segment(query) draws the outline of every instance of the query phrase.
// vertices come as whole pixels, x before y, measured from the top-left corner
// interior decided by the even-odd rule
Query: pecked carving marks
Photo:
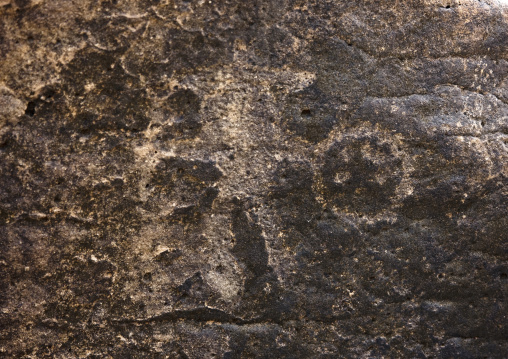
[[[162,105],[162,114],[169,123],[164,126],[157,137],[160,141],[164,142],[172,140],[181,140],[195,138],[199,133],[203,126],[199,112],[200,111],[201,99],[196,93],[188,89],[183,89],[176,92],[169,96],[168,100]]]
[[[154,184],[163,187],[169,188],[167,184],[173,184],[179,181],[191,184],[198,187],[206,183],[216,182],[222,175],[221,171],[216,167],[214,163],[210,161],[188,160],[176,157],[171,157],[169,158],[162,159],[156,167],[157,172],[152,177]]]
[[[253,318],[257,317],[270,318],[274,320],[281,320],[289,311],[284,294],[281,290],[279,283],[273,269],[268,263],[268,254],[264,237],[260,226],[254,213],[248,211],[248,204],[234,197],[233,206],[231,228],[235,238],[235,243],[232,252],[236,257],[245,267],[246,279],[244,283],[241,306],[248,317]]]
[[[284,116],[282,120],[282,126],[291,133],[311,143],[317,143],[325,139],[333,128],[339,121],[335,108],[337,106],[327,93],[322,91],[319,87],[314,84],[304,89],[291,93],[287,98],[288,105],[284,111]]]
[[[396,156],[390,143],[383,142],[377,137],[366,134],[356,137],[346,137],[339,141],[332,144],[325,154],[324,164],[321,170],[325,198],[330,199],[333,204],[344,211],[366,213],[375,213],[380,211],[391,203],[391,198],[394,194],[400,179],[402,160]]]
[[[169,357],[173,358],[444,357],[507,357],[505,306],[507,202],[508,66],[505,10],[493,7],[495,0],[450,2],[450,8],[440,0],[398,2],[382,1],[168,1],[146,0],[112,1],[14,0],[0,10],[0,110],[0,237],[6,241],[0,250],[2,316],[0,320],[1,353],[8,357]]]
[[[239,200],[234,200],[237,207],[233,210],[232,217],[232,230],[235,236],[236,241],[232,251],[239,260],[243,262],[253,278],[261,276],[269,271],[268,262],[268,255],[265,244],[265,240],[262,235],[260,227],[255,222],[248,213],[241,208],[241,204]]]
[[[63,89],[71,108],[75,108],[76,115],[68,124],[70,128],[74,128],[82,134],[92,134],[103,131],[123,131],[138,132],[146,129],[150,121],[146,114],[151,102],[148,98],[146,90],[140,83],[139,79],[131,76],[124,71],[118,58],[125,50],[105,51],[90,47],[86,47],[78,52],[72,61],[67,65],[62,74],[64,82]]]
[[[196,160],[187,160],[176,157],[172,157],[163,159],[157,164],[152,174],[149,182],[145,186],[149,191],[150,195],[144,206],[148,209],[155,210],[166,203],[170,200],[177,203],[177,207],[173,209],[169,219],[173,221],[181,221],[190,223],[194,220],[199,218],[200,214],[211,208],[211,207],[220,190],[212,185],[222,176],[222,172],[217,168],[213,162],[209,162]]]

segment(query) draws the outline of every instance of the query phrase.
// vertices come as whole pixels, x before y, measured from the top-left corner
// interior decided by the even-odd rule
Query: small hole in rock
[[[27,107],[25,111],[25,114],[31,117],[33,117],[35,113],[36,106],[35,102],[31,101],[29,103],[28,101]]]
[[[311,116],[311,111],[308,109],[304,109],[301,111],[301,115],[304,116]]]

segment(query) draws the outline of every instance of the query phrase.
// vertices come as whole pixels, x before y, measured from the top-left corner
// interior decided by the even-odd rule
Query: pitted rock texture
[[[330,1],[326,0],[99,0],[0,0],[0,357],[15,358],[508,358],[508,3],[495,0]]]

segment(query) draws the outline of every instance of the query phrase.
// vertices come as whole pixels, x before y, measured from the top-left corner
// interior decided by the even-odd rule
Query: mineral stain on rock
[[[333,1],[318,0],[194,1],[110,0],[98,1],[0,0],[0,358],[508,358],[508,205],[508,6],[498,0]]]

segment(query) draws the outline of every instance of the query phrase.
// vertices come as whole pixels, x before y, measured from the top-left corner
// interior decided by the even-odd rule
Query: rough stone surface
[[[508,4],[492,0],[333,1],[329,0],[0,0],[0,357],[15,358],[508,358]]]

